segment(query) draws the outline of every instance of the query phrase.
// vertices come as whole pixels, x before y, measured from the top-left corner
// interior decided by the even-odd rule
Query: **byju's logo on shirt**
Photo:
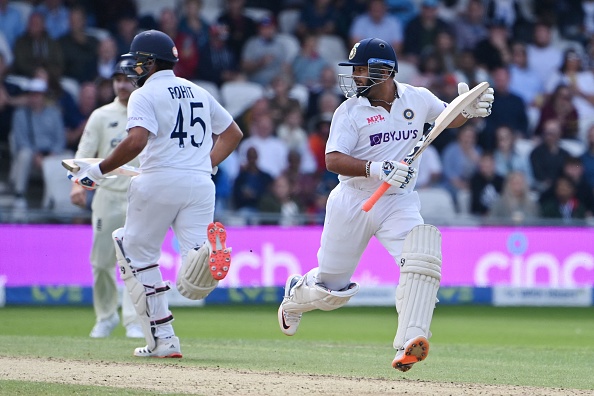
[[[368,125],[376,123],[382,121],[386,120],[385,119],[382,115],[378,114],[367,118]]]
[[[396,141],[412,139],[416,139],[418,135],[418,131],[416,128],[415,130],[399,131],[393,131],[370,135],[370,146],[378,145],[384,142]]]

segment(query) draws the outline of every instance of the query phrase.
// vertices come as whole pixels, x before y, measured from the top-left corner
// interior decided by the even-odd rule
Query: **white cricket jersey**
[[[355,97],[347,99],[338,107],[333,116],[325,153],[340,152],[362,160],[380,161],[389,160],[402,161],[410,152],[422,136],[424,124],[433,122],[447,105],[427,89],[396,82],[398,96],[393,103],[390,112],[379,106],[372,106],[366,97]],[[340,182],[360,190],[374,191],[383,183],[377,178],[355,177],[339,175]],[[392,186],[387,193],[403,193],[408,192],[414,188],[414,181],[402,189]],[[418,167],[416,162],[411,166]]]
[[[114,101],[99,108],[92,112],[85,126],[84,132],[79,143],[75,158],[106,158],[126,136],[127,108],[116,97]],[[100,182],[100,188],[119,191],[127,191],[130,181],[130,177],[117,177],[105,179]],[[136,167],[140,164],[138,159],[134,159],[127,164]]]
[[[231,116],[207,91],[188,80],[174,76],[173,70],[162,70],[150,76],[142,87],[133,92],[129,100],[127,130],[139,126],[147,129],[150,133],[147,145],[139,156],[142,172],[154,170],[174,170],[211,173],[212,168],[210,154],[213,144],[212,133],[218,135],[228,128],[233,120]]]

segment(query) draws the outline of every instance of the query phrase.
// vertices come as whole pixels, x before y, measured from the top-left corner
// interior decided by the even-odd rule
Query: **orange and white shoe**
[[[414,364],[423,360],[426,358],[429,352],[429,343],[426,337],[422,336],[418,336],[406,342],[402,348],[398,350],[395,358],[392,363],[392,367],[400,371],[405,372],[411,369]]]
[[[226,231],[223,225],[219,222],[209,223],[207,230],[207,235],[211,250],[209,261],[209,269],[214,279],[219,281],[225,278],[229,270],[231,262],[231,248],[227,248],[225,244],[226,242]]]

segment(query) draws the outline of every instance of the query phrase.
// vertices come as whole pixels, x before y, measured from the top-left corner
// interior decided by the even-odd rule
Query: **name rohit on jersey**
[[[418,135],[418,129],[402,131],[394,131],[386,132],[375,134],[369,136],[370,140],[370,145],[373,146],[381,144],[382,142],[399,141],[401,140],[416,139]]]
[[[170,94],[172,99],[190,98],[194,98],[194,96],[192,92],[192,88],[188,86],[176,86],[174,87],[169,87],[167,88]]]

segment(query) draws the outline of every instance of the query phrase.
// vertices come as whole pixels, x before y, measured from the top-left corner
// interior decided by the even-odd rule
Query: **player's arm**
[[[213,167],[217,166],[233,152],[237,147],[243,136],[243,133],[235,121],[232,121],[228,128],[216,137],[215,143],[210,154],[211,162]]]
[[[138,156],[142,151],[148,142],[149,132],[146,128],[137,126],[130,129],[126,138],[119,144],[115,148],[110,155],[99,164],[99,168],[104,175],[116,169],[121,166],[126,164]]]
[[[403,187],[409,183],[416,175],[416,170],[405,163],[390,160],[380,161],[368,161],[357,159],[346,154],[336,151],[325,154],[326,166],[329,171],[345,176],[353,176],[351,177],[361,176],[375,178],[384,181],[389,184]]]
[[[494,92],[493,88],[487,88],[480,97],[476,99],[469,105],[462,110],[462,112],[445,128],[458,128],[466,123],[467,119],[477,117],[486,117],[491,114],[492,105],[494,100]],[[467,83],[458,83],[458,95],[462,95],[470,91]],[[440,113],[443,109],[439,109]]]
[[[349,176],[353,177],[360,176],[366,176],[366,165],[367,161],[358,159],[346,154],[336,151],[325,154],[326,167],[328,171],[345,176]]]
[[[461,114],[460,114],[446,127],[449,128],[458,128],[463,125],[465,124],[468,119],[464,116]]]
[[[79,143],[75,154],[75,158],[92,158],[97,156],[98,152],[100,133],[100,122],[98,112],[93,112],[89,118],[88,122],[86,123],[84,131]],[[86,207],[87,194],[85,189],[80,184],[73,183],[71,191],[69,196],[72,204],[81,207]]]

